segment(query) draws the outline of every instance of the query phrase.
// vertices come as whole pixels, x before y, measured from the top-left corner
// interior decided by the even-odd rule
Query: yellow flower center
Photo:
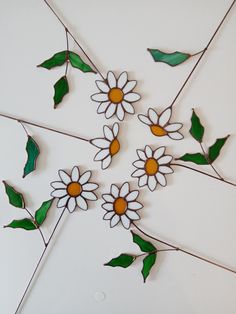
[[[67,187],[67,192],[69,196],[74,197],[75,197],[79,196],[82,190],[82,188],[80,184],[76,182],[71,182]]]
[[[121,102],[123,99],[124,95],[123,91],[119,88],[113,88],[109,91],[108,96],[109,100],[113,103],[117,104]]]
[[[148,176],[149,175],[154,175],[158,172],[159,166],[158,162],[154,158],[150,158],[146,160],[145,165],[145,170]]]
[[[156,136],[163,136],[167,135],[167,131],[162,127],[158,125],[151,125],[150,128],[152,133]]]
[[[124,198],[120,197],[116,199],[113,206],[114,210],[117,215],[122,215],[126,212],[127,208],[127,202]]]
[[[109,148],[111,156],[113,156],[119,152],[120,148],[120,144],[117,138],[115,138],[111,143]]]

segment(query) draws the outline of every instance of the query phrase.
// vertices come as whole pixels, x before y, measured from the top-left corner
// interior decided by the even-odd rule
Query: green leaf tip
[[[150,272],[156,261],[156,254],[150,254],[146,256],[143,260],[143,267],[141,272],[143,276],[144,283],[145,283],[148,276],[149,276]]]
[[[36,165],[37,159],[40,153],[40,150],[38,145],[35,141],[31,136],[28,136],[28,140],[26,146],[27,157],[27,161],[25,165],[23,174],[23,178],[36,169]]]
[[[161,62],[173,67],[178,65],[184,62],[190,58],[191,56],[191,55],[187,53],[183,53],[178,51],[176,51],[172,53],[167,53],[162,51],[158,49],[152,49],[148,48],[147,50],[149,51],[153,58],[155,62]]]
[[[25,204],[24,199],[22,194],[16,191],[13,187],[6,183],[6,181],[3,181],[4,187],[5,185],[5,190],[9,200],[9,203],[15,207],[20,208],[25,208]]]
[[[63,51],[56,53],[50,58],[46,60],[42,63],[37,66],[37,67],[41,67],[45,68],[49,70],[53,68],[58,66],[62,66],[66,61],[67,57],[67,51]]]
[[[126,268],[130,266],[134,261],[135,260],[135,256],[130,255],[126,254],[122,254],[117,257],[112,259],[107,263],[103,265],[105,266],[118,267]]]
[[[138,245],[141,251],[144,252],[153,252],[157,251],[156,247],[150,242],[147,241],[143,239],[137,234],[132,231],[131,232],[133,238],[133,242]]]
[[[6,228],[10,228],[19,229],[17,228],[23,229],[28,231],[32,230],[36,230],[38,228],[36,224],[31,220],[27,218],[20,220],[14,220],[9,224],[3,227]]]
[[[187,162],[192,162],[198,165],[209,165],[209,162],[208,161],[203,154],[199,153],[195,153],[189,154],[191,153],[187,153],[182,156],[178,158],[175,159],[177,160],[181,160]]]
[[[85,63],[79,55],[71,51],[69,53],[69,59],[71,64],[74,68],[78,68],[79,69],[83,72],[85,73],[89,72],[98,73],[92,69],[89,65]]]
[[[42,204],[38,210],[36,211],[35,215],[35,219],[37,223],[39,226],[42,225],[42,224],[45,220],[47,216],[47,214],[52,205],[54,199],[49,199],[51,200],[48,200],[42,203]]]
[[[195,140],[201,143],[203,138],[204,132],[204,127],[203,127],[199,118],[195,112],[193,108],[192,110],[193,110],[191,118],[191,127],[189,131],[192,136],[193,136]]]
[[[54,88],[54,108],[56,108],[59,103],[61,103],[62,100],[67,93],[69,93],[69,86],[68,81],[66,76],[63,76],[55,83]]]
[[[227,137],[217,139],[213,145],[209,147],[209,151],[208,153],[209,159],[211,163],[215,161],[220,154],[222,148],[226,142],[230,135],[225,136]]]

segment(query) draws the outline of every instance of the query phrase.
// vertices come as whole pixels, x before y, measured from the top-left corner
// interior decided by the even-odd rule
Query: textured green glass
[[[24,219],[20,220],[14,220],[9,224],[3,227],[16,228],[18,228],[28,230],[33,230],[37,229],[37,227],[32,220],[28,219]]]
[[[14,206],[19,208],[23,208],[25,207],[25,203],[22,194],[18,193],[20,192],[15,191],[13,187],[9,185],[4,181],[3,182],[5,186],[5,187],[6,195],[7,193],[9,199],[9,203]]]
[[[65,63],[67,55],[67,51],[62,51],[55,54],[50,58],[46,60],[37,67],[43,67],[50,70],[51,69],[55,67],[63,65]]]
[[[63,76],[55,83],[54,88],[54,107],[55,107],[61,102],[63,98],[69,91],[69,87],[68,83],[67,78],[66,76]]]
[[[146,280],[150,273],[151,269],[155,263],[156,259],[156,254],[150,254],[144,258],[143,262],[143,266],[142,271],[141,270],[143,277],[145,283],[146,281]]]
[[[112,260],[105,264],[105,266],[117,267],[121,267],[126,268],[130,266],[132,264],[135,259],[135,257],[130,255],[125,254],[121,254],[121,255],[117,257],[112,259]]]
[[[156,251],[156,247],[151,243],[142,239],[139,235],[135,234],[132,230],[131,232],[133,237],[133,242],[137,244],[142,252],[151,252]]]
[[[178,51],[171,53],[166,53],[161,51],[157,49],[148,49],[148,50],[151,54],[155,62],[162,62],[167,64],[171,66],[176,66],[182,63],[192,56],[191,55],[186,53],[178,52]]]
[[[48,211],[50,208],[53,202],[53,199],[50,199],[50,200],[43,202],[40,208],[36,211],[35,215],[35,219],[38,225],[41,225],[43,223],[47,216]]]
[[[82,60],[80,56],[75,53],[70,51],[69,54],[69,59],[72,66],[79,69],[83,72],[92,72],[96,73],[91,67]]]
[[[227,137],[217,139],[215,143],[209,148],[209,158],[211,162],[215,161],[216,159],[219,155],[222,148],[227,140],[229,136],[225,136]]]
[[[195,153],[191,154],[187,153],[184,155],[177,159],[179,160],[192,162],[199,165],[207,165],[209,164],[207,160],[204,155],[203,155],[200,153]]]
[[[30,173],[35,170],[36,166],[36,162],[40,152],[39,147],[35,141],[31,136],[28,136],[28,140],[26,145],[27,157],[27,161],[25,165],[24,170],[23,177],[27,176]]]
[[[196,114],[194,110],[193,111],[191,119],[191,124],[190,133],[198,142],[202,142],[202,140],[204,133],[204,128],[201,123],[199,118]]]

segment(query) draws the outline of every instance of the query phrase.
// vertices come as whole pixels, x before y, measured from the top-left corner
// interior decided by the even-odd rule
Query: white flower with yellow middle
[[[170,162],[172,161],[173,157],[169,155],[165,155],[165,147],[160,147],[153,151],[150,146],[147,145],[144,150],[137,150],[137,154],[140,159],[136,161],[132,164],[138,169],[133,172],[131,176],[139,179],[138,183],[139,187],[147,185],[151,192],[156,189],[158,182],[162,186],[166,186],[167,182],[165,176],[168,174],[173,173],[173,169],[170,166]]]
[[[100,92],[92,95],[91,98],[93,100],[100,103],[100,104],[97,110],[98,114],[104,113],[106,118],[110,118],[115,114],[120,121],[124,120],[125,113],[134,114],[135,112],[134,108],[132,104],[140,99],[140,95],[134,92],[133,91],[137,83],[135,80],[129,81],[127,72],[121,73],[117,80],[113,72],[109,71],[107,75],[107,79],[103,81],[97,80],[96,84]]]
[[[121,222],[125,229],[129,229],[132,222],[140,219],[140,215],[136,212],[144,206],[136,200],[140,192],[136,190],[130,191],[130,187],[128,182],[125,182],[120,188],[113,184],[111,185],[110,194],[103,194],[102,196],[105,202],[102,206],[107,212],[102,219],[106,220],[110,220],[110,226],[111,228],[115,226],[120,222]]]
[[[89,142],[93,145],[99,148],[99,152],[95,155],[94,160],[95,161],[101,161],[101,166],[103,170],[108,168],[111,163],[113,156],[117,154],[119,152],[120,148],[120,143],[118,139],[117,138],[119,131],[119,127],[118,123],[114,123],[114,124],[110,129],[108,126],[104,126],[103,130],[104,136],[104,138],[99,138],[93,139]]]
[[[51,196],[59,199],[57,205],[58,208],[66,208],[71,214],[77,206],[83,210],[88,210],[88,201],[93,201],[97,200],[97,196],[93,191],[98,188],[98,184],[89,182],[92,174],[91,171],[87,171],[82,174],[80,174],[79,168],[75,166],[72,170],[70,175],[66,172],[62,170],[57,171],[61,180],[50,183],[54,190],[51,192]]]
[[[175,140],[179,140],[183,139],[183,135],[178,131],[183,127],[183,124],[179,123],[169,123],[170,119],[171,119],[172,111],[170,107],[166,109],[159,115],[157,113],[153,108],[149,108],[148,111],[147,115],[140,114],[138,115],[138,119],[143,123],[149,126],[152,133],[154,135],[158,137],[167,136]]]

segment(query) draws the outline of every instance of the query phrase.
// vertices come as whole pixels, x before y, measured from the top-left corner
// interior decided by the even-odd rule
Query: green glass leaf
[[[39,146],[31,136],[28,136],[28,140],[26,145],[27,157],[27,161],[24,168],[23,178],[36,169],[36,162],[38,157],[40,153]]]
[[[128,267],[134,262],[135,258],[136,257],[129,255],[125,254],[121,254],[121,255],[115,258],[114,258],[107,263],[103,265],[107,266],[116,267],[121,267],[126,268]]]
[[[151,54],[155,62],[162,62],[174,67],[184,62],[191,57],[191,55],[186,53],[178,52],[178,51],[171,53],[166,53],[161,51],[157,49],[148,49],[148,50]]]
[[[14,206],[20,208],[25,208],[25,204],[24,199],[22,194],[16,191],[13,187],[9,185],[4,181],[3,182],[5,186],[5,190],[7,195],[9,199],[9,203]]]
[[[91,72],[96,73],[91,67],[82,60],[80,56],[75,53],[70,51],[69,54],[69,59],[72,66],[81,70],[81,71],[86,73],[87,72]]]
[[[55,54],[50,58],[46,60],[37,67],[43,67],[50,70],[51,69],[55,67],[63,65],[66,61],[67,55],[67,51],[62,51]]]
[[[5,227],[14,228],[19,228],[27,230],[33,230],[37,229],[37,227],[32,220],[25,218],[27,219],[18,220],[14,220],[9,224],[3,227],[7,228]]]
[[[202,142],[202,140],[204,133],[204,128],[201,123],[199,118],[196,114],[194,110],[193,111],[191,119],[191,124],[190,133],[198,142]]]
[[[156,251],[156,247],[151,243],[142,239],[139,235],[135,234],[132,230],[131,232],[133,237],[133,242],[137,244],[142,252],[152,252]]]
[[[35,219],[38,225],[41,225],[44,221],[46,218],[48,211],[50,208],[53,202],[53,199],[50,199],[50,200],[43,202],[40,208],[36,211],[35,215]]]
[[[63,98],[69,91],[69,87],[68,83],[67,78],[66,76],[63,76],[55,83],[54,88],[54,108],[61,102]]]
[[[222,148],[227,140],[229,136],[225,136],[227,137],[217,139],[215,143],[210,147],[209,148],[209,153],[208,153],[210,161],[213,162],[214,162],[219,155]]]
[[[150,254],[144,258],[143,262],[143,266],[142,271],[141,270],[143,277],[145,283],[146,281],[146,280],[149,275],[151,270],[155,263],[156,259],[156,254]]]
[[[200,153],[195,153],[191,154],[187,153],[186,154],[176,159],[179,160],[192,162],[199,165],[207,165],[209,164],[207,160],[204,155],[203,155]]]

